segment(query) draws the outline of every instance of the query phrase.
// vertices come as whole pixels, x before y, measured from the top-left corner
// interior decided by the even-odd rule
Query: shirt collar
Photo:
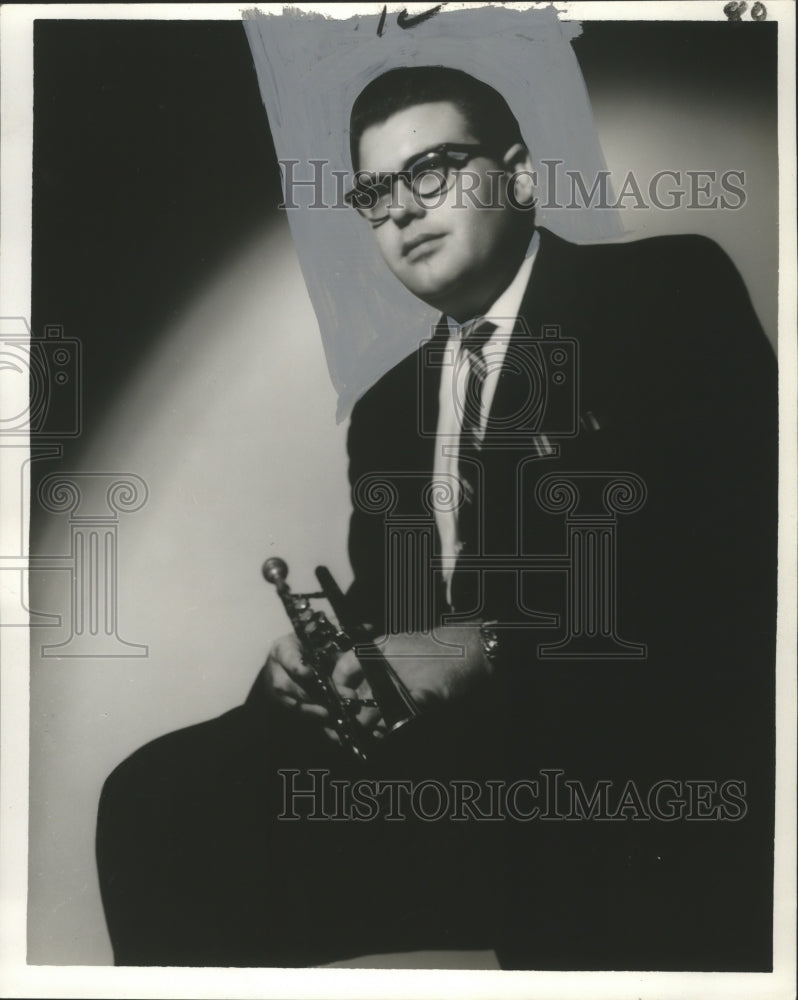
[[[531,276],[531,272],[540,242],[539,232],[535,230],[528,246],[524,260],[512,281],[488,310],[484,313],[484,317],[494,321],[503,320],[504,324],[496,323],[499,327],[513,324],[519,312],[524,295]],[[462,324],[458,324],[452,317],[447,315],[446,320],[450,335],[458,338]]]

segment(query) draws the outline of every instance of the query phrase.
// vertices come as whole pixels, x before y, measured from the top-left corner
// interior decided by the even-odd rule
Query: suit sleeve
[[[670,342],[662,367],[649,434],[650,448],[640,457],[658,493],[649,497],[653,514],[672,527],[685,561],[680,567],[666,551],[659,551],[664,565],[685,576],[686,590],[698,595],[704,623],[716,629],[737,619],[760,631],[768,628],[767,616],[775,605],[775,563],[778,447],[776,366],[774,354],[762,330],[741,277],[725,253],[709,240],[695,239],[695,250],[685,255],[681,277],[670,282],[663,274],[663,295],[672,287]]]

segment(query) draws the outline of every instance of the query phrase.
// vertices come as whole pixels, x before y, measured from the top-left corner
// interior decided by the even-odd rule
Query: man
[[[350,139],[357,182],[349,201],[365,218],[387,265],[407,289],[443,313],[432,340],[382,378],[353,410],[348,441],[354,506],[349,540],[354,581],[347,595],[347,616],[364,623],[421,712],[418,719],[389,736],[354,653],[340,654],[332,678],[359,708],[357,720],[380,746],[367,774],[485,785],[491,778],[525,788],[536,800],[518,804],[502,822],[458,821],[389,823],[279,822],[282,768],[302,777],[321,767],[350,782],[363,772],[346,756],[295,636],[277,640],[246,705],[214,721],[156,740],[120,766],[104,788],[97,833],[101,883],[117,963],[137,964],[294,965],[383,951],[494,947],[504,968],[766,969],[770,962],[776,402],[773,359],[737,272],[715,245],[693,236],[602,246],[573,246],[534,226],[533,164],[512,112],[494,90],[460,71],[424,67],[389,71],[367,86],[353,107]],[[588,796],[613,788],[613,807],[574,806],[573,782]],[[388,544],[397,511],[406,525],[403,561]],[[575,408],[571,425],[555,403],[563,386]],[[542,786],[569,790],[570,799],[541,798]],[[623,509],[631,512],[615,536],[608,524]]]

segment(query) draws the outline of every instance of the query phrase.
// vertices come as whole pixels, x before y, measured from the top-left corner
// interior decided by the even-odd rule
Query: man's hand
[[[305,717],[318,719],[323,722],[329,720],[329,714],[325,707],[314,700],[314,690],[313,671],[303,660],[301,646],[295,635],[291,634],[276,639],[270,650],[263,672],[263,680],[270,697],[285,708]]]
[[[262,675],[268,695],[285,709],[303,718],[317,721],[328,738],[333,742],[340,743],[327,708],[318,699],[318,691],[313,670],[303,661],[301,645],[294,633],[276,639],[271,648]],[[340,654],[333,673],[333,680],[343,698],[372,697],[363,681],[362,670],[353,652]],[[379,723],[379,714],[373,709],[363,711],[358,719],[369,730]]]
[[[435,636],[400,634],[377,640],[376,645],[404,684],[421,710],[453,702],[467,697],[489,683],[493,673],[493,666],[486,658],[477,626],[445,626],[436,630]],[[272,647],[263,672],[264,682],[271,697],[286,709],[302,717],[318,721],[326,736],[334,742],[339,742],[327,709],[319,703],[312,669],[303,662],[301,648],[295,635],[288,635],[276,640]],[[338,656],[332,677],[341,697],[366,699],[373,697],[357,658],[351,650]],[[385,726],[376,708],[362,708],[357,721],[378,738],[385,735]]]

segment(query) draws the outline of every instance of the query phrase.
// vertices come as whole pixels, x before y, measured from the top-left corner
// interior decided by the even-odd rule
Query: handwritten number
[[[427,11],[411,17],[405,8],[397,16],[397,23],[400,28],[407,30],[430,19],[439,13],[447,3],[442,3]],[[724,6],[723,11],[729,21],[741,21],[743,15],[748,8],[747,0],[731,0]],[[764,3],[759,0],[752,5],[750,15],[754,21],[764,21],[767,17],[767,11]],[[382,10],[377,28],[377,36],[381,38],[384,34],[387,15],[387,4]]]
[[[441,3],[435,7],[418,15],[410,16],[407,10],[403,9],[397,16],[397,23],[399,27],[405,30],[409,29],[428,20],[438,14],[447,3]],[[377,29],[377,36],[382,37],[384,33],[387,14],[387,5],[383,7]]]
[[[408,29],[417,25],[435,16],[442,8],[445,4],[439,4],[438,6],[420,14],[410,17],[406,9],[404,9],[397,15],[397,22],[399,26],[404,29]]]
[[[727,17],[731,21],[739,21],[747,8],[747,3],[743,0],[732,0],[724,6],[723,10]]]
[[[745,0],[732,0],[724,6],[723,10],[729,21],[740,21],[748,6]],[[764,21],[767,17],[766,5],[758,0],[752,6],[750,14],[751,18],[756,21]]]

